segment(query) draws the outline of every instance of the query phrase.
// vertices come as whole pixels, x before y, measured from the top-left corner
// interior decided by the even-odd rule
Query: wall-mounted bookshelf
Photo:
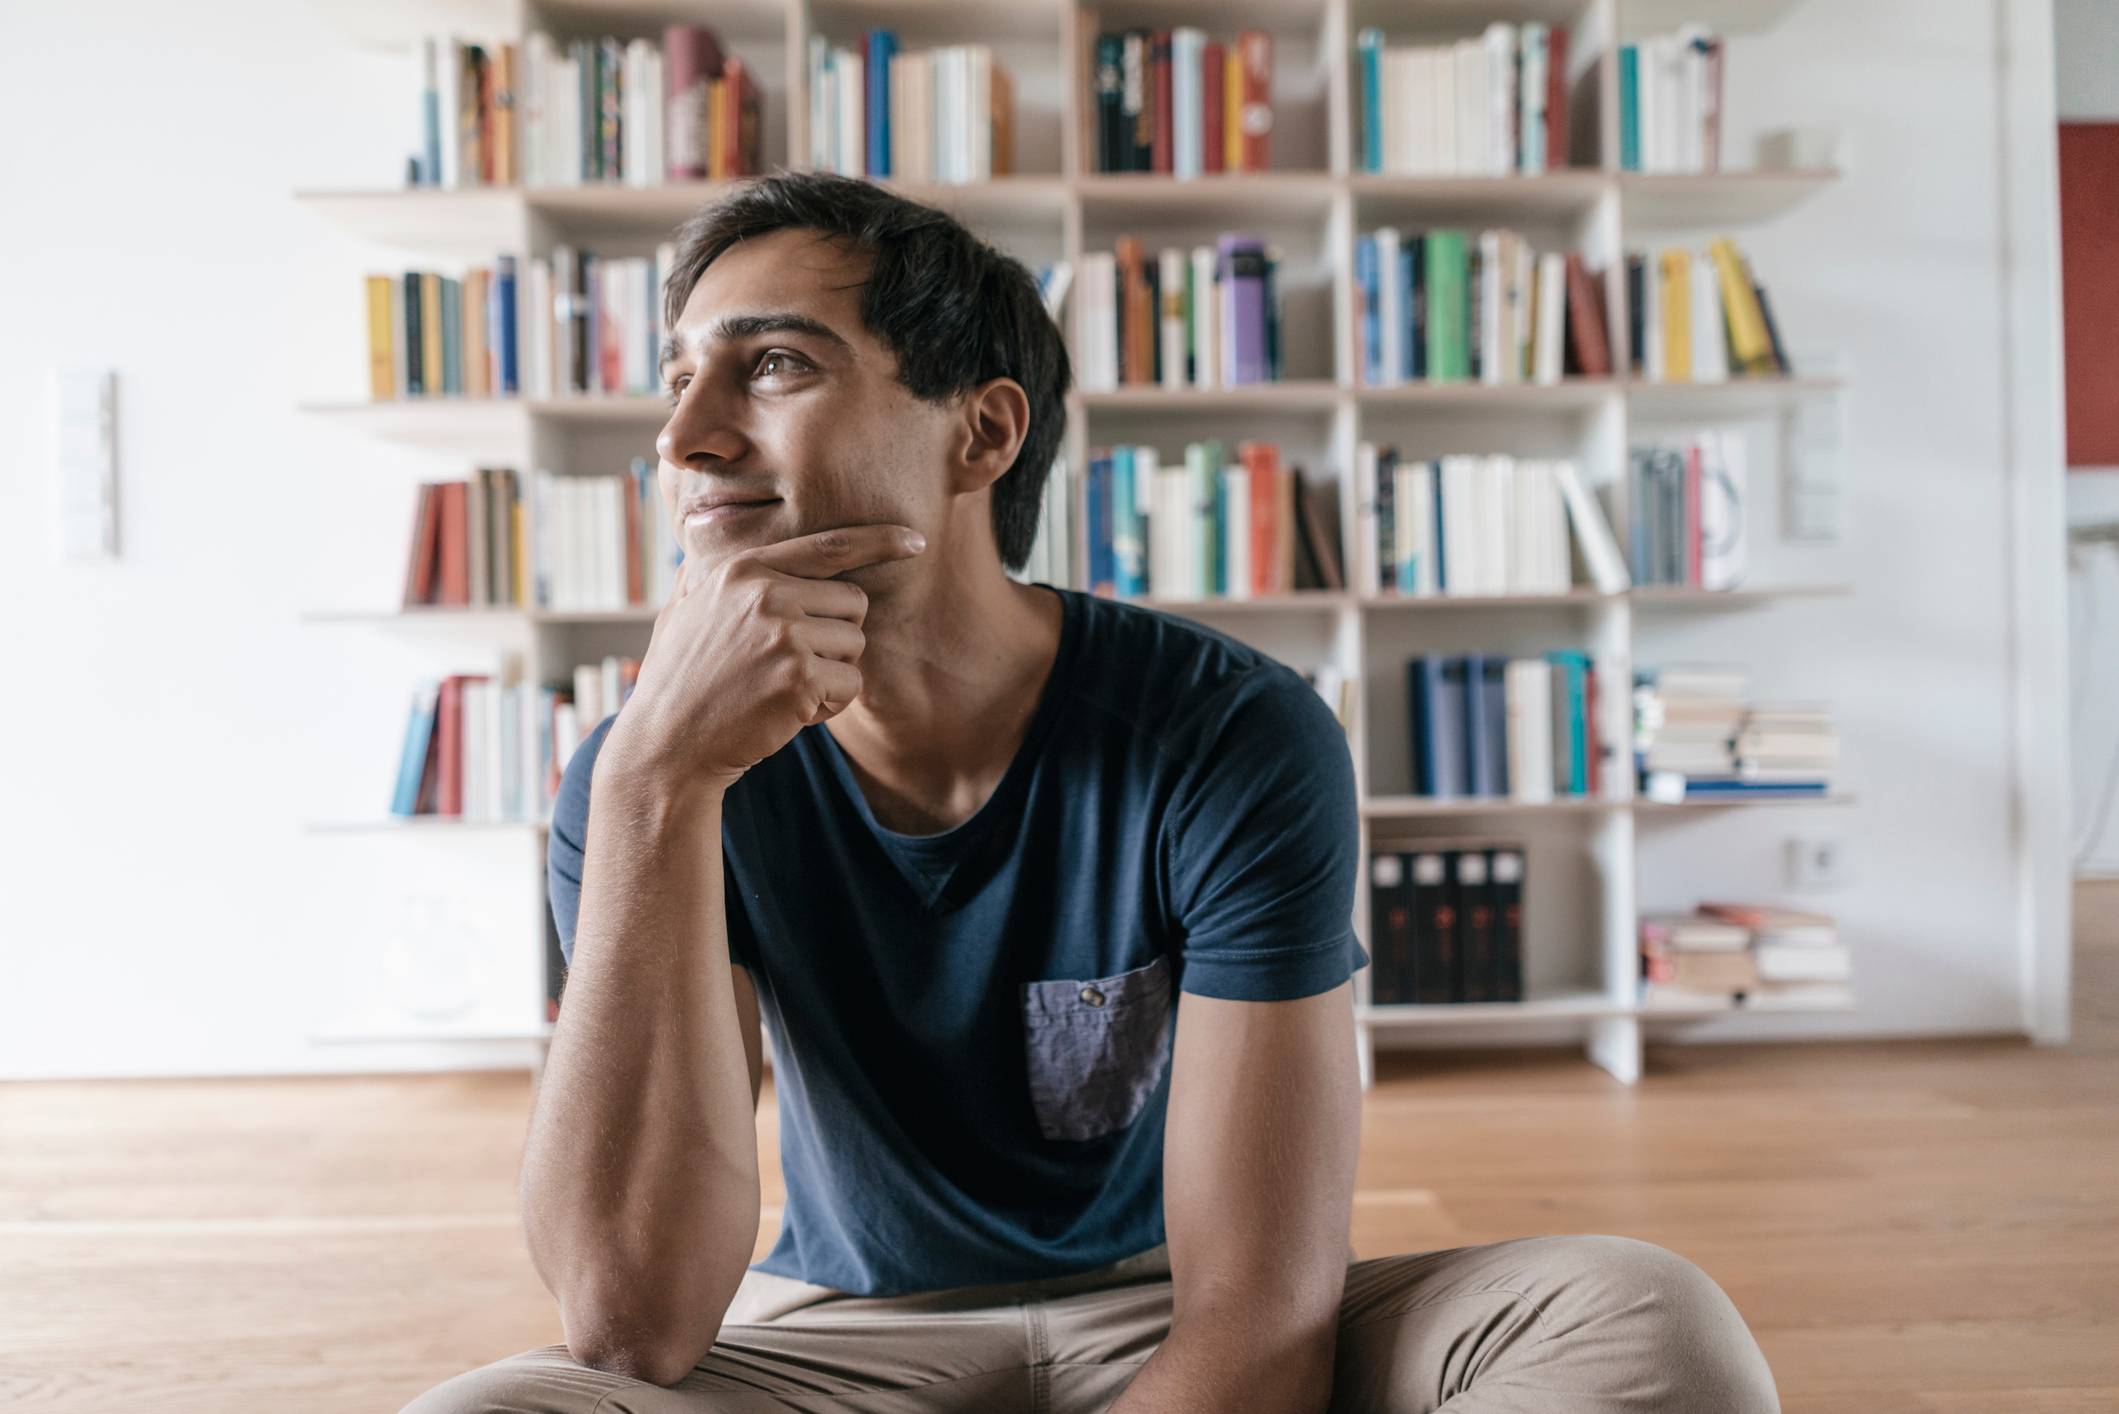
[[[1217,8],[1031,0],[955,10],[855,0],[747,0],[743,5],[531,4],[447,12],[469,37],[519,41],[530,31],[651,36],[676,18],[710,25],[761,74],[766,166],[808,165],[810,36],[852,45],[872,24],[895,27],[907,44],[991,43],[1016,84],[1019,134],[1015,174],[970,184],[884,183],[941,206],[1032,266],[1081,260],[1128,232],[1156,245],[1210,243],[1223,230],[1257,231],[1283,250],[1284,381],[1202,391],[1130,386],[1070,393],[1063,456],[1073,475],[1076,584],[1083,561],[1080,471],[1092,447],[1132,441],[1175,453],[1190,439],[1276,439],[1286,460],[1336,488],[1343,547],[1359,530],[1352,466],[1360,442],[1392,442],[1418,457],[1461,451],[1568,457],[1623,510],[1629,445],[1636,436],[1709,425],[1736,426],[1763,448],[1752,469],[1764,505],[1787,473],[1789,425],[1806,400],[1841,396],[1847,382],[1831,369],[1694,384],[1571,375],[1552,383],[1363,385],[1353,249],[1378,224],[1520,228],[1539,247],[1577,251],[1598,272],[1612,329],[1625,328],[1624,252],[1665,239],[1694,241],[1775,221],[1831,187],[1837,172],[1736,170],[1679,175],[1618,170],[1618,43],[1695,21],[1727,34],[1731,64],[1744,63],[1743,33],[1776,23],[1796,0],[1494,0],[1406,10],[1374,0],[1263,0]],[[1349,739],[1359,778],[1362,853],[1472,835],[1520,840],[1530,859],[1522,1002],[1374,1006],[1364,972],[1355,985],[1365,1079],[1379,1035],[1449,1044],[1571,1036],[1622,1081],[1638,1077],[1644,1029],[1727,1014],[1730,1008],[1644,1008],[1637,999],[1637,926],[1645,893],[1637,833],[1769,806],[1776,811],[1846,808],[1853,796],[1662,805],[1636,798],[1628,770],[1610,771],[1599,798],[1527,802],[1409,795],[1405,660],[1424,653],[1590,651],[1628,671],[1654,654],[1662,625],[1726,612],[1730,657],[1742,657],[1742,620],[1852,593],[1841,566],[1764,542],[1742,588],[1429,597],[1306,590],[1248,600],[1148,600],[1154,608],[1199,619],[1305,669],[1332,668],[1353,684]],[[1493,18],[1568,26],[1573,165],[1522,175],[1406,175],[1358,170],[1356,32],[1374,24],[1395,44],[1473,37]],[[1272,153],[1265,170],[1186,177],[1093,171],[1097,134],[1090,80],[1098,31],[1192,22],[1224,36],[1254,25],[1274,36]],[[647,251],[726,184],[690,180],[672,184],[297,192],[304,207],[355,237],[436,258],[545,254],[564,241]],[[653,395],[309,402],[303,410],[376,437],[462,453],[480,463],[604,474],[649,451],[667,408]],[[321,627],[437,624],[518,636],[529,682],[607,653],[641,654],[655,605],[589,612],[516,607],[315,609],[303,618]],[[422,839],[458,831],[543,830],[540,822],[395,821],[314,821],[319,837],[400,829]],[[450,1039],[449,1027],[366,1017],[332,1028],[331,1039]],[[362,40],[411,42],[428,21],[405,7],[361,22]],[[546,1031],[528,998],[519,1028],[477,1022],[459,1040]],[[1626,703],[1605,703],[1610,737],[1627,742]],[[1060,323],[1080,349],[1080,300],[1070,293]],[[1367,869],[1354,923],[1369,941]],[[1782,289],[1800,273],[1776,267],[1767,274]],[[376,547],[399,563],[402,543]]]

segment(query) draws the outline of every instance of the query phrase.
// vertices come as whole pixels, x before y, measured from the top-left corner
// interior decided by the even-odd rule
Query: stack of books
[[[725,55],[711,28],[672,23],[660,44],[645,38],[562,41],[534,32],[520,48],[512,43],[480,45],[449,37],[429,37],[418,46],[422,148],[408,160],[408,185],[429,187],[574,186],[597,181],[645,187],[668,181],[750,175],[760,171],[760,95],[753,73],[740,59]]]
[[[1523,999],[1522,939],[1526,850],[1519,842],[1453,844],[1435,841],[1407,851],[1374,853],[1370,860],[1370,1000],[1373,1005],[1433,1005],[1486,1002],[1517,1002]]]
[[[1724,799],[1816,798],[1829,794],[1837,762],[1836,735],[1827,707],[1812,705],[1745,705],[1746,678],[1741,668],[1708,666],[1667,666],[1636,670],[1634,695],[1635,755],[1642,796],[1659,803]]]
[[[1719,382],[1734,378],[1788,375],[1792,370],[1765,292],[1755,279],[1746,259],[1729,238],[1719,238],[1703,251],[1672,247],[1626,256],[1629,313],[1628,364],[1634,374],[1653,382]]]
[[[531,557],[533,590],[538,607],[560,612],[618,610],[633,606],[660,606],[672,592],[683,557],[682,545],[658,487],[654,462],[641,456],[622,474],[568,476],[540,470],[534,477]]]
[[[1123,386],[1212,389],[1278,380],[1282,376],[1280,303],[1275,283],[1280,252],[1257,239],[1224,233],[1213,247],[1164,248],[1151,260],[1138,237],[1120,236],[1113,252],[1094,252],[1083,255],[1080,292],[1083,346],[1075,363],[1078,380],[1084,391],[1107,391]]]
[[[1565,375],[1608,376],[1614,363],[1600,277],[1575,253],[1534,252],[1525,238],[1509,230],[1405,232],[1384,226],[1356,240],[1354,273],[1361,314],[1363,383],[1376,388],[1410,382],[1557,383]]]
[[[1265,30],[1244,29],[1226,43],[1193,26],[1100,33],[1096,38],[1091,79],[1096,126],[1096,170],[1107,173],[1146,172],[1191,179],[1204,173],[1264,171],[1269,165],[1274,113],[1271,96],[1273,40]]]
[[[1511,659],[1502,655],[1417,656],[1407,663],[1412,794],[1422,797],[1508,799],[1530,803],[1599,797],[1605,790],[1612,747],[1600,730],[1600,704],[1609,700],[1615,666],[1580,650],[1557,650],[1538,657]]]
[[[1366,26],[1356,35],[1357,151],[1361,171],[1425,175],[1499,175],[1540,172],[1565,167],[1569,161],[1568,30],[1533,21],[1518,25],[1496,21],[1479,36],[1440,46],[1385,46],[1382,30]]]
[[[872,28],[859,48],[833,47],[820,35],[809,41],[810,167],[843,175],[942,183],[981,181],[1013,172],[1014,112],[1012,81],[988,45],[964,44],[919,51],[900,51],[895,30]]]
[[[1851,958],[1830,916],[1763,905],[1706,902],[1693,914],[1649,914],[1642,919],[1640,936],[1642,963],[1641,1005],[1647,1010],[1698,1010],[1741,1006],[1756,1009],[1801,1009],[1845,1006],[1850,1000]]]
[[[1620,167],[1626,171],[1654,173],[1712,173],[1720,168],[1724,42],[1699,25],[1687,25],[1672,34],[1621,45],[1618,52]]]
[[[1119,598],[1150,596],[1180,601],[1217,597],[1244,599],[1308,589],[1343,588],[1337,513],[1330,482],[1307,487],[1300,468],[1284,465],[1276,443],[1246,441],[1230,453],[1218,439],[1188,444],[1181,458],[1167,462],[1152,446],[1125,444],[1091,449],[1087,486],[1088,575],[1091,592]]]
[[[471,480],[424,483],[417,488],[411,546],[402,597],[403,606],[522,607],[532,602],[533,573],[529,555],[525,509],[518,474],[510,468],[481,468]]]
[[[1637,584],[1727,590],[1740,586],[1746,570],[1746,458],[1744,438],[1737,432],[1702,431],[1691,436],[1638,444],[1629,449],[1632,578]]]
[[[1401,460],[1396,447],[1363,442],[1356,449],[1357,516],[1356,585],[1362,592],[1430,596],[1566,594],[1573,588],[1572,543],[1601,593],[1619,593],[1627,586],[1626,570],[1602,510],[1571,460],[1520,459],[1504,454],[1461,454],[1423,461]]]
[[[372,399],[380,401],[437,396],[505,397],[519,392],[521,367],[519,357],[520,298],[515,259],[500,255],[491,267],[472,267],[455,276],[415,271],[400,275],[370,274],[365,280]]]

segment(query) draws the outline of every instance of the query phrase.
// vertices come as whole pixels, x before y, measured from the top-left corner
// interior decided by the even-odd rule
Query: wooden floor
[[[1619,1087],[1574,1056],[1390,1059],[1367,1105],[1354,1241],[1363,1256],[1540,1233],[1613,1232],[1657,1240],[1691,1257],[1722,1282],[1758,1333],[1790,1411],[2040,1414],[2119,1410],[2119,884],[2079,894],[2078,1045],[2059,1052],[2000,1042],[1836,1047],[1660,1048],[1638,1090]],[[522,1251],[513,1198],[529,1082],[521,1075],[418,1078],[18,1085],[0,1088],[0,1408],[20,1414],[227,1414],[231,1411],[387,1411],[448,1374],[560,1336],[555,1313]]]

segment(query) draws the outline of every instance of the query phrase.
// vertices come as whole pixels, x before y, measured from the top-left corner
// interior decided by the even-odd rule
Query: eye
[[[669,380],[666,386],[667,401],[673,406],[678,403],[691,380],[691,375],[685,374]]]
[[[775,376],[772,365],[780,364],[779,373],[797,373],[811,368],[807,360],[787,350],[776,349],[767,351],[760,357],[755,372],[758,376],[766,377]]]

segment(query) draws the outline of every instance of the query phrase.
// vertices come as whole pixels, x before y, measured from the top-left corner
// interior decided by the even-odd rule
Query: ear
[[[957,442],[958,453],[951,471],[957,494],[969,494],[990,486],[1012,466],[1028,433],[1030,412],[1026,393],[1015,380],[999,376],[975,387],[963,396]]]

